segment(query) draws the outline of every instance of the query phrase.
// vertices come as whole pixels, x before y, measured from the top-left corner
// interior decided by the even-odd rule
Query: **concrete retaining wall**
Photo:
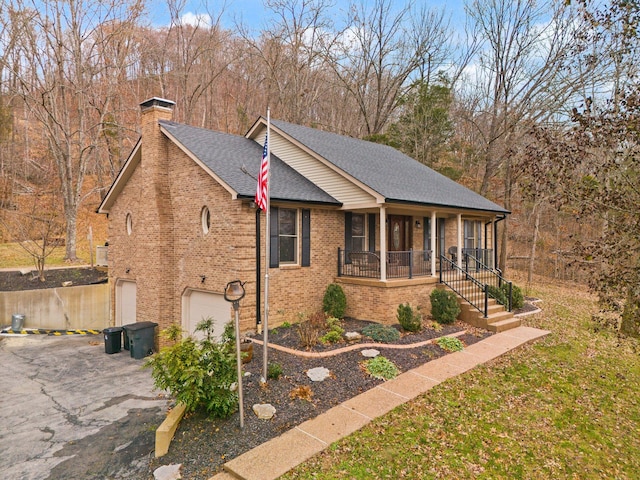
[[[31,290],[12,292],[0,292],[0,325],[10,325],[12,314],[19,313],[25,315],[24,328],[72,329],[102,329],[109,326],[110,310],[109,284],[105,283],[97,285],[63,287],[52,289]]]

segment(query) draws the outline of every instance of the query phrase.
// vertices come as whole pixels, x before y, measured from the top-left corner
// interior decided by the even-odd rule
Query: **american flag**
[[[267,211],[268,183],[268,134],[266,134],[265,139],[260,170],[258,177],[257,189],[255,197],[255,202],[262,211]]]

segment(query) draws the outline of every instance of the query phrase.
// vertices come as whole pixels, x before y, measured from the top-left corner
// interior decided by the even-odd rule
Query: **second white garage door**
[[[210,318],[214,318],[214,335],[218,340],[223,335],[225,324],[231,320],[231,304],[224,300],[224,295],[214,293],[195,290],[188,290],[184,293],[182,302],[183,310],[182,320],[184,329],[195,338],[203,338],[204,335],[200,332],[196,334],[195,329],[198,323],[204,319]]]

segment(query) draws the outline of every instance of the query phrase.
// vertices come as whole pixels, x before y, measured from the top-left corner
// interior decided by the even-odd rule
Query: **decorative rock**
[[[365,357],[369,358],[373,358],[377,357],[380,353],[378,350],[374,349],[366,349],[361,351],[361,354]]]
[[[362,339],[362,335],[358,332],[346,332],[344,335],[345,339],[349,342],[356,342],[361,340]]]
[[[257,417],[261,419],[267,420],[272,418],[276,414],[276,409],[273,405],[269,404],[254,404],[252,408]]]
[[[66,282],[62,282],[62,286],[64,287],[68,287],[73,285],[73,282],[71,281],[64,281]]]
[[[154,480],[177,480],[182,478],[180,471],[182,464],[171,464],[162,466],[154,470]]]
[[[31,269],[20,269],[19,271],[22,276],[27,275],[31,273]]]
[[[317,367],[308,370],[307,375],[312,381],[316,382],[320,382],[326,379],[330,375],[330,371],[324,367]]]

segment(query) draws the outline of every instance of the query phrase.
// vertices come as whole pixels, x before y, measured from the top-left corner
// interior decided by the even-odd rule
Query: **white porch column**
[[[462,215],[457,213],[457,259],[458,265],[462,265],[462,250],[463,238]]]
[[[380,268],[380,277],[381,281],[386,281],[386,255],[387,251],[386,228],[386,209],[383,205],[380,208]]]
[[[439,258],[439,252],[436,252],[436,242],[438,233],[436,223],[437,223],[436,212],[432,210],[431,217],[430,227],[431,231],[430,242],[430,248],[432,253],[431,270],[431,274],[434,278],[436,275],[436,259]]]

